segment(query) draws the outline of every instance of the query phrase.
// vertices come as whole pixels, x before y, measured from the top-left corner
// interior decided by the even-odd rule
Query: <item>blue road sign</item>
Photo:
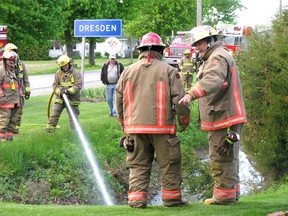
[[[122,20],[120,19],[100,19],[96,20],[74,20],[74,36],[77,37],[112,37],[110,36],[118,37],[122,36]]]

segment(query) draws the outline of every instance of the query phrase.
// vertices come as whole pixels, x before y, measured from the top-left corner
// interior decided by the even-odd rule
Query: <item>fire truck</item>
[[[224,37],[223,42],[224,48],[225,46],[227,50],[228,49],[231,54],[234,54],[242,50],[246,43],[246,36],[251,36],[251,34],[252,28],[249,26],[247,27],[239,25],[227,24],[222,23],[218,23],[215,28],[218,34],[222,34]]]
[[[178,68],[178,64],[183,56],[186,49],[190,49],[192,57],[192,58],[196,58],[196,52],[195,54],[196,49],[190,45],[186,44],[184,40],[184,37],[187,32],[188,31],[178,31],[177,34],[177,36],[173,37],[172,35],[172,41],[169,47],[165,48],[164,53],[164,61],[174,67]]]
[[[4,50],[4,48],[7,43],[7,26],[4,26],[0,25],[0,61],[2,61],[2,57]]]

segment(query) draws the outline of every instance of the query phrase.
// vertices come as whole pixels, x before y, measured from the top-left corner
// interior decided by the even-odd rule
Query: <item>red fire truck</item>
[[[2,57],[4,50],[4,48],[7,43],[7,26],[4,26],[0,25],[0,61],[2,61]]]
[[[185,31],[179,31],[178,30],[177,35],[178,36],[172,37],[172,41],[170,45],[164,51],[164,61],[173,66],[174,67],[178,68],[178,64],[183,56],[186,49],[190,49],[192,57],[195,58],[196,58],[195,49],[196,48],[184,43],[184,37],[187,32]]]
[[[245,36],[250,36],[251,34],[252,28],[239,25],[227,24],[222,23],[218,23],[216,26],[216,30],[218,34],[223,34],[224,36],[223,43],[225,48],[226,47],[232,55],[233,54],[234,54],[241,50],[245,44]]]

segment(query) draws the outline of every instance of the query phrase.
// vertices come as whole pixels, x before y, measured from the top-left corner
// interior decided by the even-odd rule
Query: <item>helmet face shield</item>
[[[11,67],[15,67],[18,63],[18,59],[19,61],[17,53],[12,50],[8,50],[4,52],[2,56],[3,60],[5,61],[3,61],[5,68],[6,66]],[[9,59],[9,63],[8,61]]]
[[[4,60],[8,60],[17,61],[18,60],[18,56],[17,53],[11,50],[8,50],[4,52],[2,57]]]
[[[221,38],[219,34],[217,34],[216,30],[210,26],[206,25],[202,25],[204,26],[199,26],[194,28],[186,34],[184,39],[186,44],[188,44],[194,46],[199,41],[205,38],[206,38],[210,37],[215,36],[219,39]]]
[[[61,67],[65,66],[66,65],[70,62],[70,58],[66,55],[63,55],[59,57],[56,63]]]

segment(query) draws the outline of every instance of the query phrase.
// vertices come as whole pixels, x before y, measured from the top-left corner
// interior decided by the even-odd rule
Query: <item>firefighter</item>
[[[20,97],[22,94],[21,86],[16,74],[18,67],[17,69],[18,55],[13,50],[8,50],[3,53],[2,59],[3,57],[3,65],[0,66],[0,120],[1,118],[0,125],[0,141],[13,141],[14,131],[16,124],[18,108],[20,107]]]
[[[183,86],[185,90],[186,90],[190,89],[193,81],[193,72],[195,72],[195,63],[191,56],[191,52],[190,49],[186,49],[184,53],[184,55],[181,59],[178,66],[179,66],[182,83]]]
[[[242,95],[241,84],[235,61],[226,49],[222,45],[220,37],[212,27],[208,26],[198,26],[191,30],[187,37],[200,53],[202,60],[197,76],[198,80],[195,86],[190,89],[185,96],[179,103],[189,104],[194,100],[198,99],[201,124],[201,128],[208,131],[210,168],[212,172],[212,176],[214,180],[213,197],[205,200],[204,205],[225,205],[234,204],[240,197],[239,162],[239,151],[241,135],[243,124],[247,121],[245,111]]]
[[[58,122],[61,114],[65,107],[69,115],[70,127],[72,130],[74,127],[72,116],[70,115],[63,99],[63,94],[65,94],[69,100],[69,103],[76,118],[78,119],[80,112],[79,108],[80,100],[80,91],[82,87],[82,80],[81,73],[77,70],[72,67],[71,60],[67,55],[61,55],[58,59],[56,63],[60,66],[60,69],[56,72],[53,84],[53,91],[55,95],[53,108],[46,127],[46,131],[50,133],[54,132]]]
[[[16,126],[14,130],[14,133],[18,135],[21,123],[21,119],[23,114],[24,98],[27,100],[30,98],[31,91],[30,88],[30,84],[26,67],[24,63],[19,59],[17,64],[17,68],[16,75],[20,83],[22,90],[23,94],[20,98],[20,106],[18,110],[18,114],[16,122]],[[17,53],[18,53],[18,47],[12,43],[5,44],[4,51],[11,50]]]
[[[178,104],[179,101],[185,94],[178,71],[173,67],[162,61],[163,51],[165,47],[159,35],[151,32],[143,36],[140,44],[137,48],[140,53],[137,62],[129,66],[121,75],[116,88],[116,107],[119,121],[123,130],[127,137],[122,144],[128,151],[127,162],[130,169],[129,183],[128,202],[129,206],[136,208],[143,208],[147,207],[148,189],[150,176],[154,155],[156,152],[156,158],[159,164],[162,181],[162,200],[164,205],[168,207],[188,205],[182,200],[181,191],[181,161],[180,138],[176,136],[176,124],[175,115],[178,114],[178,121],[183,132],[190,122],[190,110],[186,105]]]

